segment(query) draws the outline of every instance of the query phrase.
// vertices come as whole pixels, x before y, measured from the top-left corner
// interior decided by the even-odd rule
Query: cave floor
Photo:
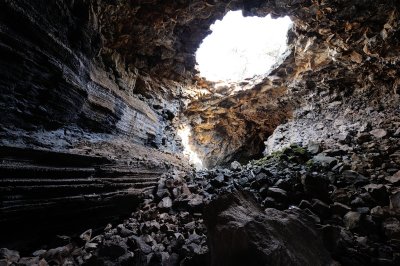
[[[57,237],[58,241],[51,244],[44,244],[31,254],[2,249],[3,261],[20,265],[76,265],[208,265],[212,264],[216,257],[223,258],[228,255],[227,251],[216,248],[216,245],[225,245],[226,237],[234,237],[236,232],[253,223],[254,217],[269,217],[271,208],[277,211],[273,216],[286,215],[278,221],[290,221],[285,225],[289,231],[276,232],[278,241],[293,256],[291,263],[298,266],[302,259],[312,261],[334,261],[343,265],[394,265],[398,264],[400,223],[398,219],[400,171],[394,169],[384,178],[376,176],[368,177],[352,170],[346,159],[351,155],[356,160],[354,154],[367,151],[352,152],[341,150],[325,150],[320,153],[322,147],[316,144],[305,147],[294,145],[243,166],[236,162],[232,163],[230,168],[220,168],[198,171],[182,171],[178,170],[166,171],[151,190],[147,190],[134,212],[118,222],[109,223],[101,228],[90,228],[83,232]],[[299,257],[296,252],[300,252],[284,241],[294,226],[290,219],[294,213],[299,212],[296,220],[307,220],[305,229],[313,232],[323,255],[314,257],[305,253]],[[243,215],[236,211],[226,217],[232,202],[223,202],[224,207],[219,210],[215,202],[228,195],[234,195],[238,191],[250,196],[252,204],[240,197],[233,199],[239,207],[251,206]],[[256,256],[270,258],[278,266],[279,257],[288,255],[277,253],[267,239],[262,248],[257,240],[244,238],[246,245],[253,245],[262,251]],[[241,250],[241,258],[247,258],[251,261],[252,253],[239,243],[234,241],[231,248]],[[214,220],[220,216],[233,222],[226,221],[216,225]],[[258,238],[270,238],[261,230],[257,230]],[[251,236],[252,231],[247,229],[246,234]],[[301,239],[302,235],[288,237]],[[225,232],[224,238],[217,232]],[[316,243],[310,241],[309,248]],[[263,265],[256,261],[253,265]],[[366,142],[363,149],[368,149]]]

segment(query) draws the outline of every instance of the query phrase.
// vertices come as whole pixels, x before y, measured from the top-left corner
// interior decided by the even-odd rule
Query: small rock
[[[18,265],[21,266],[26,266],[39,265],[39,257],[25,257],[21,258],[18,262]],[[1,261],[0,264],[2,266]],[[7,265],[9,264],[5,264],[3,265]]]
[[[98,244],[96,243],[89,242],[85,244],[85,249],[88,250],[93,250],[97,248]]]
[[[400,240],[400,224],[399,220],[393,217],[385,220],[382,225],[384,231],[386,236],[390,239],[393,239]]]
[[[338,188],[334,190],[331,196],[332,200],[336,202],[339,202],[345,204],[349,204],[350,202],[350,198],[351,194],[350,194],[349,190],[348,190],[344,188]]]
[[[122,237],[127,237],[133,235],[134,233],[133,231],[126,228],[122,226],[123,227],[118,228],[119,235]]]
[[[370,212],[370,208],[366,207],[359,207],[358,209],[357,207],[357,212],[359,212],[361,214],[368,214]]]
[[[133,252],[128,252],[124,255],[119,257],[118,260],[119,264],[122,266],[126,266],[135,265],[134,254]]]
[[[333,213],[339,215],[339,216],[343,216],[344,215],[350,211],[351,211],[351,207],[348,206],[344,204],[338,202],[334,202],[331,207]]]
[[[191,221],[193,222],[186,223],[184,226],[185,229],[190,231],[194,230],[196,226],[195,221]]]
[[[377,206],[373,208],[370,211],[372,217],[377,219],[381,219],[385,214],[385,213],[382,207],[381,206]]]
[[[143,241],[141,237],[136,236],[132,236],[128,238],[128,243],[131,247],[132,246],[140,251],[145,254],[149,254],[152,250],[152,248]]]
[[[224,175],[222,174],[218,174],[216,177],[210,180],[211,185],[217,188],[221,188],[224,184],[225,183],[224,180]]]
[[[262,205],[265,208],[275,208],[277,204],[275,199],[271,197],[267,197],[263,200]]]
[[[339,143],[343,144],[347,144],[350,143],[351,138],[348,132],[347,133],[339,134],[337,137],[337,138],[339,142]]]
[[[107,232],[112,229],[112,224],[108,223],[106,227],[104,229],[105,232]]]
[[[302,200],[299,205],[299,208],[304,209],[310,209],[311,211],[312,207],[312,206],[310,202],[306,200]]]
[[[149,234],[145,234],[141,236],[142,239],[145,243],[150,245],[151,244],[155,241],[154,240]]]
[[[390,196],[390,208],[398,212],[400,211],[400,191],[399,191],[395,193]]]
[[[49,265],[45,259],[43,257],[39,262],[38,266],[48,266]]]
[[[268,196],[281,201],[285,201],[287,198],[287,194],[285,190],[278,188],[274,187],[270,187],[269,189],[268,187],[267,196]]]
[[[312,210],[320,217],[324,219],[328,217],[330,214],[330,206],[318,199],[313,199],[312,202]]]
[[[160,183],[159,182],[157,189],[156,187],[156,192],[155,196],[159,199],[167,196],[170,196],[170,194],[168,190],[165,186],[164,184]]]
[[[80,235],[80,237],[83,241],[87,242],[90,241],[92,233],[92,229],[89,229],[87,230]]]
[[[172,199],[169,197],[165,197],[159,202],[158,207],[162,209],[168,209],[172,207]]]
[[[360,222],[361,214],[357,212],[351,211],[344,216],[343,221],[345,225],[348,229],[354,229],[358,227]]]
[[[238,171],[241,170],[241,164],[239,162],[235,161],[233,161],[230,166],[230,169],[234,171]]]
[[[315,224],[320,224],[321,222],[320,216],[319,218],[314,212],[313,213],[311,209],[305,209],[304,212],[306,214],[313,220]]]
[[[387,131],[383,129],[375,129],[369,132],[369,133],[375,137],[376,138],[382,138],[386,136],[387,135]]]
[[[99,253],[103,256],[109,257],[112,258],[117,258],[125,254],[126,253],[128,248],[125,242],[124,241],[106,240],[103,244],[99,251]]]
[[[322,166],[331,167],[335,166],[337,163],[337,159],[333,157],[326,156],[322,154],[319,154],[315,156],[311,159],[316,163],[318,163],[322,165]]]
[[[385,179],[389,182],[395,185],[399,183],[400,183],[400,171],[397,171],[394,175],[390,177],[386,177]]]
[[[356,240],[358,243],[359,244],[362,246],[367,247],[368,239],[367,237],[357,237]]]
[[[37,257],[42,257],[46,252],[46,250],[42,249],[41,250],[37,250],[31,254],[34,256]]]
[[[50,249],[44,254],[44,258],[50,262],[51,260],[60,258],[61,257],[66,257],[71,251],[72,246],[71,245],[67,245],[67,246],[58,247],[56,248]]]
[[[393,135],[393,136],[398,137],[400,136],[400,127],[398,128],[397,129]]]
[[[20,258],[19,252],[18,251],[10,250],[6,248],[1,248],[0,251],[0,259],[4,259],[10,263],[8,264],[17,263]]]
[[[378,204],[383,206],[388,204],[389,202],[389,195],[386,186],[385,186],[381,184],[371,184],[364,186],[364,188],[372,197]]]
[[[357,134],[357,142],[360,144],[364,143],[370,140],[371,138],[370,139],[370,134],[366,133],[361,133]]]
[[[317,142],[310,141],[307,147],[307,150],[310,154],[315,155],[319,153],[321,151],[320,144]]]
[[[249,179],[247,177],[243,177],[239,179],[238,182],[241,186],[246,187],[249,185]]]
[[[359,197],[357,197],[353,200],[352,200],[350,204],[352,205],[350,206],[356,207],[365,206],[365,203],[363,199]]]
[[[346,170],[342,172],[342,176],[345,183],[350,184],[355,184],[353,185],[359,186],[364,185],[369,183],[369,179],[362,175],[357,172],[350,170]]]

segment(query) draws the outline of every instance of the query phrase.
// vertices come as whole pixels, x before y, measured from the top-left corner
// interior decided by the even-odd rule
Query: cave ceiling
[[[305,102],[304,95],[316,88],[329,88],[338,99],[358,91],[368,91],[372,95],[383,95],[385,90],[373,89],[377,87],[398,89],[399,84],[397,63],[399,59],[398,2],[394,1],[390,4],[385,1],[337,1],[278,0],[272,1],[122,1],[99,5],[99,23],[104,40],[104,51],[116,51],[123,56],[128,64],[155,77],[190,83],[206,89],[210,92],[191,100],[185,112],[186,119],[193,127],[192,143],[201,157],[206,158],[206,164],[211,166],[242,158],[250,158],[260,153],[263,148],[262,142],[271,134],[276,127],[292,118],[294,109]],[[209,26],[230,10],[242,10],[245,16],[265,16],[270,13],[273,17],[289,15],[295,24],[289,35],[290,56],[264,80],[256,84],[253,89],[232,94],[229,89],[216,92],[213,84],[196,77],[195,64],[195,52],[203,39],[210,33]]]
[[[139,143],[176,152],[174,128],[184,122],[190,124],[193,131],[191,143],[202,158],[206,158],[206,165],[213,166],[235,160],[248,159],[261,154],[264,142],[277,126],[295,117],[298,107],[312,101],[309,96],[318,94],[320,90],[326,90],[337,101],[356,93],[363,93],[372,96],[384,95],[388,90],[398,95],[399,85],[399,2],[363,0],[352,1],[330,0],[220,1],[94,0],[68,1],[59,0],[54,2],[38,1],[34,6],[28,1],[2,3],[3,19],[12,32],[21,31],[29,41],[25,43],[17,37],[6,48],[24,58],[34,58],[22,65],[4,57],[6,67],[2,70],[5,77],[16,73],[27,80],[15,79],[13,86],[22,88],[35,84],[32,95],[15,96],[12,86],[6,88],[3,94],[6,109],[14,110],[2,118],[2,124],[12,124],[18,128],[38,129],[42,123],[47,131],[71,125],[93,132],[131,136]],[[268,76],[256,82],[248,81],[217,89],[214,84],[197,76],[195,53],[201,42],[210,32],[209,26],[231,10],[243,10],[244,16],[289,16],[295,24],[287,36],[291,54]],[[35,76],[30,73],[37,61],[44,67]],[[25,15],[17,23],[12,21],[11,12]],[[52,100],[63,94],[61,103],[55,104]],[[232,88],[238,86],[243,89],[233,93]],[[12,105],[7,97],[13,99]]]

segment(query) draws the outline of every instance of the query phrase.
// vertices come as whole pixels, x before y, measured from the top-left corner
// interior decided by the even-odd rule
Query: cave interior
[[[0,0],[0,265],[255,265],[400,265],[400,50],[400,2],[395,0],[170,0]],[[204,39],[211,34],[213,24],[232,11],[240,11],[244,17],[290,18],[291,23],[285,36],[286,45],[270,68],[261,73],[227,81],[202,77],[195,55]],[[268,29],[258,32],[253,44],[261,41]]]

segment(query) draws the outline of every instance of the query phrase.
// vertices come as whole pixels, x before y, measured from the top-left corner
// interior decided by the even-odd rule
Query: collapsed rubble
[[[333,260],[338,265],[398,265],[400,250],[400,169],[392,168],[396,163],[399,145],[387,156],[380,156],[381,167],[376,167],[373,176],[354,170],[363,166],[368,174],[369,162],[376,154],[367,152],[371,147],[371,143],[359,134],[348,141],[358,148],[353,150],[325,149],[323,144],[312,142],[306,148],[294,144],[287,148],[245,165],[234,162],[229,169],[219,168],[188,173],[176,170],[164,174],[152,192],[145,196],[138,210],[120,224],[108,225],[102,230],[89,230],[81,234],[67,238],[64,246],[35,251],[28,257],[20,256],[17,251],[2,249],[1,261],[6,264],[30,265],[34,263],[41,265],[137,265],[228,265],[231,250],[242,250],[242,262],[255,256],[253,265],[299,265],[312,259],[298,247],[302,238],[306,249],[319,246],[303,239],[309,237],[323,240],[319,265],[333,265]],[[384,138],[374,139],[375,147],[385,148],[388,139],[398,144],[400,140],[398,135],[389,130]],[[259,221],[264,218],[263,227],[272,222],[272,229],[255,230],[251,233],[253,221]],[[282,231],[276,222],[286,227],[289,235],[278,236]],[[282,246],[285,252],[273,253],[274,245]],[[290,217],[297,217],[294,221],[305,221],[298,225],[291,225]],[[246,246],[253,246],[260,251],[246,252]],[[294,232],[304,231],[304,238],[290,230],[291,226],[295,226]],[[246,237],[247,244],[237,240],[241,234]],[[370,134],[372,139],[377,132],[372,130]],[[237,230],[250,230],[241,233]],[[365,158],[359,159],[362,153]],[[231,247],[224,249],[225,244]],[[298,255],[304,256],[303,261]]]

